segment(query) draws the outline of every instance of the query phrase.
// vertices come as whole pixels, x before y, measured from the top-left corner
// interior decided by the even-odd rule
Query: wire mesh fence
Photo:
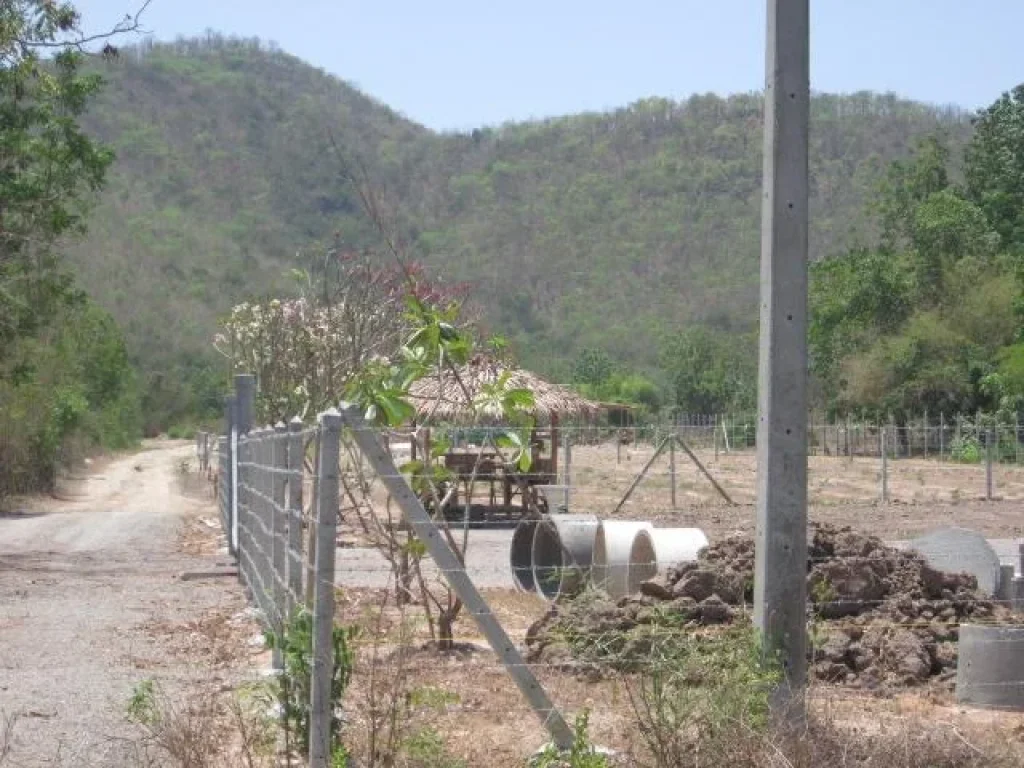
[[[346,742],[355,750],[403,749],[420,737],[472,764],[512,764],[524,747],[565,737],[567,721],[586,709],[593,738],[622,750],[644,751],[653,701],[680,675],[712,675],[707,694],[720,698],[744,682],[751,645],[755,452],[741,420],[622,428],[567,424],[535,430],[526,461],[495,439],[499,428],[376,429],[343,414],[326,430],[324,422],[259,429],[238,436],[233,490],[230,436],[218,439],[220,499],[226,531],[236,519],[241,576],[270,628],[279,628],[297,607],[306,606],[320,630],[338,625],[359,627],[354,644],[354,672],[343,718]],[[867,691],[951,690],[957,675],[958,642],[962,625],[1005,632],[989,642],[1018,643],[1020,594],[1019,513],[1014,505],[985,502],[985,463],[955,463],[924,447],[945,444],[940,432],[907,433],[907,454],[879,439],[878,454],[866,450],[888,428],[827,425],[821,442],[841,446],[809,456],[813,531],[808,565],[811,701],[830,702]],[[675,561],[656,545],[646,561],[626,545],[624,561],[595,568],[597,544],[591,540],[589,560],[562,541],[553,567],[529,565],[538,583],[525,590],[512,565],[516,537],[525,526],[580,519],[607,533],[615,522],[636,521],[659,542],[670,529],[701,530],[712,545]],[[957,572],[977,568],[976,558],[950,544],[938,569],[906,550],[915,535],[950,524],[975,525],[998,540],[989,591]],[[992,427],[967,435],[985,441],[998,495],[1012,499],[1024,494],[1024,479],[1014,461],[995,462],[995,444],[1017,432]],[[330,716],[323,693],[331,660],[322,641],[316,655],[321,698],[310,709],[322,719],[312,765],[322,765]],[[553,604],[539,582],[567,571],[577,576]],[[672,684],[679,701],[689,701],[672,726],[680,731],[711,699],[692,701]],[[1024,689],[1012,670],[998,682],[975,679],[974,690]],[[643,570],[648,577],[611,589],[614,568]],[[445,449],[424,464],[424,449],[432,441]],[[890,504],[880,504],[884,456]],[[432,483],[410,482],[411,474],[430,474]],[[717,661],[700,650],[719,642]],[[936,499],[948,499],[952,514],[935,507]],[[529,556],[537,556],[535,529]]]

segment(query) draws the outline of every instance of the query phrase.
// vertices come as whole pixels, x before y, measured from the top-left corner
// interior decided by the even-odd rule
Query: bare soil
[[[853,527],[888,540],[903,540],[942,526],[956,525],[974,529],[992,538],[1015,538],[1024,536],[1024,522],[1018,513],[1024,497],[1024,466],[998,465],[993,468],[994,501],[985,501],[985,466],[978,464],[955,464],[934,459],[890,459],[888,463],[889,504],[881,504],[881,464],[878,458],[813,456],[808,459],[809,516],[813,521]],[[648,444],[622,449],[620,461],[614,444],[574,447],[571,468],[573,512],[588,512],[601,517],[650,520],[657,525],[700,526],[713,542],[722,536],[753,531],[756,494],[756,455],[750,451],[717,454],[705,448],[694,451],[698,458],[736,504],[730,507],[682,450],[676,453],[676,508],[672,507],[670,457],[666,454],[657,459],[626,502],[616,510],[630,485],[654,452]]]
[[[248,615],[239,581],[230,577],[181,580],[187,571],[209,571],[227,563],[217,551],[215,515],[209,495],[200,482],[181,483],[194,447],[181,441],[147,441],[139,453],[92,464],[90,473],[69,483],[56,498],[30,499],[18,505],[17,511],[0,516],[0,716],[15,724],[7,737],[7,764],[21,768],[51,767],[118,768],[131,765],[131,729],[125,721],[126,706],[135,684],[150,677],[170,694],[202,687],[232,687],[250,669],[246,639],[259,630]]]

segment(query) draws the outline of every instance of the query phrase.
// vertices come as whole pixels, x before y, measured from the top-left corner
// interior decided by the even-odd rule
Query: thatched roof
[[[484,386],[496,383],[507,370],[509,374],[507,387],[517,389],[527,389],[534,394],[533,416],[542,421],[550,421],[552,415],[557,415],[559,419],[592,417],[598,412],[599,406],[567,388],[547,382],[531,372],[509,366],[484,356],[476,356],[465,365],[457,366],[458,379],[447,369],[441,377],[431,375],[414,383],[410,389],[410,400],[417,410],[417,416],[421,418],[431,415],[436,419],[447,421],[462,421],[475,415],[467,401],[466,390],[473,399],[480,394]],[[499,414],[482,412],[478,415],[488,418]]]

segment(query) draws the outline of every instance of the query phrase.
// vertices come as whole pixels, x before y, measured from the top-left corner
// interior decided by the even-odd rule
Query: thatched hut
[[[473,418],[497,418],[500,414],[477,410],[472,404],[487,386],[496,384],[507,372],[509,388],[528,390],[533,393],[534,405],[530,412],[538,423],[557,425],[560,420],[592,418],[598,413],[599,405],[564,387],[546,381],[531,372],[510,366],[483,355],[477,355],[466,364],[456,367],[456,373],[446,369],[441,376],[432,375],[415,382],[410,390],[410,398],[417,411],[417,417],[452,423],[464,423]]]
[[[593,418],[599,413],[600,406],[565,387],[548,382],[528,371],[511,366],[486,356],[478,355],[465,364],[437,375],[428,376],[414,383],[409,392],[410,400],[416,409],[418,421],[429,420],[434,423],[462,424],[499,421],[501,414],[488,411],[487,406],[477,401],[488,385],[494,385],[507,374],[507,388],[527,389],[533,394],[534,404],[528,411],[535,420],[534,437],[538,444],[548,443],[547,456],[535,455],[530,473],[525,480],[529,485],[555,483],[558,472],[559,424],[569,420],[585,420]],[[459,456],[449,456],[448,462],[452,469],[458,470]],[[506,506],[512,490],[507,480],[505,486]]]

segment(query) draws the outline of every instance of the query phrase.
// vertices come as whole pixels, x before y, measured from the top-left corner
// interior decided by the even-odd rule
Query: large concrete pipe
[[[639,531],[635,537],[630,551],[627,590],[628,594],[633,594],[639,591],[641,583],[676,565],[696,560],[699,551],[708,545],[708,540],[704,532],[698,528],[655,528]]]
[[[512,538],[510,548],[510,564],[516,587],[524,591],[531,592],[537,590],[533,572],[533,558],[532,551],[534,536],[539,522],[535,519],[527,519],[520,522],[515,529]]]
[[[539,594],[548,599],[553,600],[566,593],[570,593],[582,585],[589,574],[593,558],[594,541],[599,522],[595,515],[556,515],[537,523],[532,544],[533,581]]]
[[[653,529],[652,523],[643,521],[604,520],[599,527],[595,538],[593,567],[591,573],[591,581],[596,588],[605,590],[611,597],[617,598],[628,594],[628,577],[630,554],[634,539],[640,531]]]
[[[956,690],[957,702],[986,708],[1024,711],[1024,627],[972,625],[963,624],[959,627]]]

